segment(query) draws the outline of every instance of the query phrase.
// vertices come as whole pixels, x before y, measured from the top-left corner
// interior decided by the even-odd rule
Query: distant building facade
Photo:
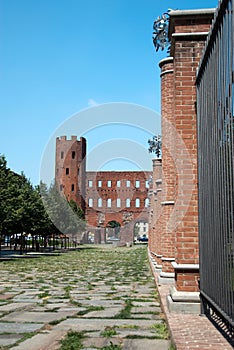
[[[55,178],[59,191],[64,194],[68,200],[74,200],[80,208],[84,211],[87,224],[87,230],[92,233],[93,240],[97,243],[104,243],[108,240],[108,236],[120,241],[120,243],[132,243],[134,239],[134,235],[138,230],[134,229],[135,224],[146,227],[148,220],[148,199],[149,179],[153,173],[149,171],[86,171],[86,141],[83,137],[78,140],[76,136],[72,136],[70,140],[65,136],[56,138],[56,161]]]

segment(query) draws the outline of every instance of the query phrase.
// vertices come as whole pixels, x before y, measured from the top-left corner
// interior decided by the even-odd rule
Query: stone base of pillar
[[[150,258],[155,271],[155,272],[160,273],[162,269],[162,265],[159,265],[156,260],[155,257],[157,255],[151,252]]]
[[[167,297],[167,305],[170,312],[174,313],[195,314],[200,314],[200,301],[199,292],[191,292],[177,291],[177,290],[174,286],[170,289],[170,293]]]
[[[161,259],[162,255],[161,254],[157,254],[157,253],[151,251],[151,255],[153,259],[154,263],[155,265],[156,263],[157,269],[161,270],[162,269],[162,265],[160,264],[162,264],[162,260]]]
[[[175,283],[175,273],[173,273],[165,272],[161,271],[159,276],[158,279],[158,284],[161,285],[174,285]]]
[[[159,273],[160,273],[162,269],[162,265],[158,265],[155,261],[152,260],[153,265],[156,272]]]
[[[154,267],[155,265],[155,271],[159,273],[160,273],[162,269],[162,265],[155,264]]]

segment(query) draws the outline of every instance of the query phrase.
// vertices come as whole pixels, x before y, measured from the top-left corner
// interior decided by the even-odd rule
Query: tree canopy
[[[41,182],[39,186],[33,186],[23,173],[17,174],[8,168],[6,158],[0,154],[0,236],[21,233],[36,235],[46,236],[52,233],[62,233],[66,235],[73,235],[85,230],[84,214],[74,201],[69,202],[61,195],[57,189],[56,184],[52,184],[49,188]]]

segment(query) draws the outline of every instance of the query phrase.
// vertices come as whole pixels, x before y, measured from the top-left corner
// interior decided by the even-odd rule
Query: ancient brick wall
[[[86,141],[83,137],[78,141],[76,136],[72,136],[70,140],[65,136],[56,139],[56,161],[55,178],[59,191],[65,195],[68,200],[73,200],[83,209],[89,230],[95,233],[96,240],[102,242],[106,241],[103,233],[96,230],[98,228],[105,228],[111,220],[119,223],[121,227],[121,233],[120,237],[122,242],[133,242],[133,237],[134,223],[141,221],[148,222],[148,181],[152,172],[146,171],[116,171],[86,172]]]
[[[123,171],[104,171],[102,172],[86,172],[86,216],[87,222],[90,227],[106,227],[110,221],[116,221],[120,224],[122,228],[125,226],[125,236],[128,235],[129,237],[127,241],[131,242],[133,239],[133,228],[130,229],[130,225],[138,221],[144,221],[148,222],[148,211],[147,207],[148,199],[148,180],[152,172],[136,171],[125,172]]]

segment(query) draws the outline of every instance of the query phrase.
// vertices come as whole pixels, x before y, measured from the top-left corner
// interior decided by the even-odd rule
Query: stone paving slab
[[[36,296],[39,292],[37,288],[29,288],[21,295],[35,295],[36,293]]]
[[[94,337],[92,338],[88,338],[84,340],[83,344],[85,349],[88,348],[95,348],[95,349],[110,345],[111,343],[114,345],[122,345],[123,341],[122,339],[114,338],[109,339],[101,337]]]
[[[147,302],[138,301],[134,301],[132,302],[133,306],[138,307],[160,307],[160,303],[158,302],[153,301],[151,302],[145,301]]]
[[[145,339],[126,339],[123,346],[123,350],[168,350],[170,345],[170,342],[166,340],[162,340],[158,339],[157,340]]]
[[[98,330],[102,331],[107,327],[112,327],[117,326],[124,327],[122,326],[129,327],[129,325],[135,326],[138,326],[144,329],[150,328],[157,323],[161,322],[157,320],[153,320],[123,319],[98,319],[100,318],[92,319],[84,318],[80,319],[76,318],[71,318],[73,319],[68,319],[63,321],[58,325],[57,326],[58,329],[65,329],[65,327],[68,331],[70,329],[72,330],[81,332],[82,331],[94,331]]]
[[[58,303],[62,302],[66,304],[70,302],[70,301],[69,299],[57,298],[48,298],[47,302],[48,300],[48,303],[54,304],[52,303]],[[42,300],[41,302],[43,302]]]
[[[0,333],[0,347],[2,346],[6,346],[14,344],[19,340],[23,337],[21,335],[13,334],[7,334],[1,335]]]
[[[101,306],[104,307],[112,307],[117,305],[121,305],[121,307],[124,303],[122,300],[122,302],[118,300],[102,299],[92,299],[90,300],[80,300],[79,302],[83,305]]]
[[[12,313],[7,315],[1,318],[1,321],[5,321],[10,322],[14,321],[15,322],[38,322],[47,323],[65,318],[72,315],[74,313],[72,312],[14,312]]]
[[[23,296],[25,297],[17,297],[13,299],[14,302],[21,303],[43,303],[43,300],[38,298],[27,298],[27,296]]]
[[[25,309],[32,306],[32,304],[30,303],[21,303],[11,302],[13,303],[6,304],[2,306],[0,306],[0,311],[3,312],[9,312],[14,311],[20,309]]]
[[[102,337],[99,337],[95,338],[85,339],[83,343],[85,349],[87,350],[101,348],[112,344],[121,346],[123,350],[168,350],[170,345],[170,342],[166,340],[154,339],[129,339],[117,338],[117,337],[109,339],[104,338],[104,340]]]
[[[61,338],[65,336],[66,332],[67,331],[61,330],[51,330],[53,331],[38,334],[27,340],[17,346],[12,347],[11,350],[54,350],[59,349],[59,342]]]
[[[2,318],[0,324],[0,333],[14,333],[19,334],[37,331],[41,329],[44,325],[44,323],[27,323],[9,322],[2,322]]]
[[[143,307],[133,307],[131,311],[132,313],[141,314],[146,314],[159,312],[162,310],[158,307],[149,307],[145,306],[147,307],[141,306]]]
[[[48,310],[57,308],[58,309],[65,307],[69,307],[70,305],[66,303],[58,302],[60,303],[53,303],[47,302],[45,306],[44,304],[45,309],[47,309]],[[40,306],[34,306],[33,309],[34,311],[38,310],[39,312],[42,308],[41,304]],[[74,307],[73,305],[72,307]]]
[[[16,295],[14,294],[0,294],[0,299],[1,301],[11,299]]]
[[[151,319],[149,320],[157,319],[157,316],[150,314],[136,314],[132,313],[131,315],[131,319]]]
[[[86,314],[81,317],[86,318],[109,318],[114,317],[121,311],[122,307],[122,306],[118,307],[111,307],[107,308],[104,310],[96,311],[92,311],[87,314]]]

